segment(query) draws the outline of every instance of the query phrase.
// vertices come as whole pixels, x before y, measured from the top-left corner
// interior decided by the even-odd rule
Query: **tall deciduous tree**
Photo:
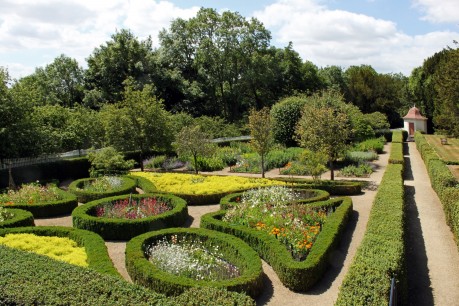
[[[274,138],[273,139],[271,117],[269,108],[266,107],[259,111],[252,109],[249,116],[249,123],[251,138],[250,144],[254,149],[261,157],[261,169],[262,177],[265,178],[265,159],[273,144]]]
[[[168,114],[164,109],[162,103],[155,98],[152,94],[152,89],[148,84],[141,90],[135,90],[132,84],[128,80],[124,94],[124,100],[118,105],[106,105],[102,110],[101,118],[104,123],[105,135],[107,144],[112,146],[121,151],[139,151],[139,162],[143,172],[143,161],[144,155],[147,150],[155,149],[159,150],[168,148],[171,143],[171,133],[168,121]]]
[[[331,180],[334,180],[334,164],[345,150],[351,134],[350,120],[345,112],[333,106],[334,104],[343,103],[343,97],[335,92],[328,91],[321,94],[315,94],[311,99],[304,107],[301,119],[298,123],[296,130],[296,134],[302,147],[314,152],[322,152],[327,155],[331,173]]]

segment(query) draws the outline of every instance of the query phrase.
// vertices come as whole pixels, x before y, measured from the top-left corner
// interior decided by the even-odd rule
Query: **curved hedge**
[[[261,293],[263,286],[263,278],[262,263],[256,252],[241,240],[233,236],[201,228],[172,228],[144,234],[134,238],[128,242],[126,249],[126,267],[129,274],[135,283],[148,287],[156,291],[170,296],[174,296],[182,293],[186,289],[192,287],[207,287],[224,288],[231,291],[244,292],[253,297]],[[211,281],[197,280],[172,274],[164,271],[156,267],[146,258],[145,253],[146,247],[161,239],[176,234],[203,238],[204,244],[209,243],[216,244],[221,246],[220,250],[228,261],[236,265],[242,272],[241,276],[230,279],[218,281]]]
[[[28,211],[20,209],[9,209],[8,207],[7,211],[13,213],[13,217],[10,219],[5,220],[4,222],[0,222],[0,228],[22,227],[25,226],[34,226],[34,219],[32,213]]]
[[[201,227],[231,234],[242,239],[255,249],[261,258],[271,265],[274,270],[283,284],[292,290],[303,292],[307,290],[321,278],[327,269],[329,262],[329,257],[336,246],[340,235],[345,229],[347,222],[352,211],[352,201],[349,197],[332,199],[324,202],[311,203],[309,205],[317,207],[334,207],[336,211],[328,217],[309,254],[304,261],[295,261],[285,247],[273,236],[261,231],[243,226],[235,225],[231,225],[221,220],[227,211],[223,210],[207,214],[201,217]]]
[[[284,177],[282,178],[276,178],[272,180],[276,180],[289,183],[296,188],[318,189],[327,191],[331,195],[340,196],[344,196],[357,195],[361,194],[362,184],[366,182],[358,182],[346,180],[338,181],[324,180],[316,181],[309,179]]]
[[[68,188],[69,192],[70,192],[76,195],[78,199],[78,202],[85,203],[91,201],[108,197],[126,194],[135,193],[136,183],[133,179],[126,177],[120,177],[122,180],[122,184],[119,188],[105,192],[95,192],[87,191],[80,188],[84,187],[84,183],[95,180],[95,178],[85,178],[76,180],[71,183]]]
[[[8,228],[0,229],[0,236],[3,236],[9,233],[32,233],[41,236],[49,236],[66,237],[76,241],[78,245],[84,247],[86,251],[88,260],[88,267],[101,273],[109,274],[114,276],[121,277],[120,275],[114,266],[109,256],[103,239],[95,233],[88,231],[74,228],[57,226],[50,226],[48,227],[38,226],[36,227],[30,227]]]
[[[32,213],[35,218],[45,218],[68,214],[70,214],[74,208],[78,206],[77,197],[73,194],[57,188],[57,192],[62,199],[58,200],[40,203],[28,204],[21,204],[3,205],[4,207],[9,208],[16,208],[26,210]]]
[[[135,181],[136,182],[136,186],[143,190],[145,194],[146,193],[153,193],[157,192],[157,188],[156,187],[152,182],[147,179],[143,177],[130,175],[125,176]]]
[[[292,187],[294,191],[299,192],[305,192],[309,193],[307,197],[301,199],[295,202],[303,204],[309,203],[328,200],[330,196],[328,192],[318,189],[308,189],[297,187]],[[220,203],[220,208],[225,210],[237,204],[237,198],[241,198],[245,192],[239,192],[237,193],[233,193],[225,196],[221,198]]]
[[[73,226],[77,228],[89,230],[98,234],[107,240],[128,240],[143,233],[168,227],[180,226],[185,222],[188,217],[188,210],[186,202],[182,199],[172,195],[162,194],[137,194],[132,196],[133,199],[138,199],[152,197],[158,197],[169,201],[174,208],[159,215],[138,219],[124,219],[97,217],[94,214],[96,207],[112,201],[124,199],[128,198],[130,195],[119,196],[102,199],[90,202],[84,205],[78,207],[72,212]]]

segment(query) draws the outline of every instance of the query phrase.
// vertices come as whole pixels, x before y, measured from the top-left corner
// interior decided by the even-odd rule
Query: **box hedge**
[[[321,278],[327,269],[329,262],[329,257],[336,246],[342,233],[345,229],[347,222],[352,211],[352,201],[349,197],[331,199],[327,201],[308,204],[317,207],[325,207],[334,208],[335,210],[328,218],[317,238],[309,254],[304,261],[295,261],[285,246],[278,241],[275,237],[267,233],[243,226],[231,225],[221,220],[227,211],[223,210],[207,214],[201,217],[201,227],[219,231],[233,235],[242,239],[258,252],[260,257],[270,264],[283,284],[292,290],[303,292],[307,290]]]
[[[68,188],[69,192],[70,192],[76,195],[79,203],[85,203],[99,199],[114,196],[126,194],[135,193],[136,191],[136,181],[128,177],[119,177],[122,181],[122,185],[118,188],[103,192],[97,192],[85,190],[83,189],[85,184],[88,182],[94,181],[97,178],[85,178],[76,180],[71,183]]]
[[[126,267],[130,275],[134,282],[150,288],[158,292],[171,296],[175,296],[184,292],[186,288],[195,287],[208,287],[223,288],[232,291],[243,292],[253,297],[258,296],[261,292],[263,288],[263,278],[262,263],[256,252],[241,240],[233,236],[218,232],[200,228],[172,228],[159,231],[147,233],[134,238],[128,242],[126,249]],[[145,254],[147,248],[151,245],[165,237],[169,238],[173,235],[185,235],[189,237],[200,239],[205,245],[210,244],[220,246],[219,250],[223,253],[224,258],[239,268],[242,272],[240,276],[226,280],[214,281],[197,280],[190,278],[176,275],[164,271],[157,267],[149,261]]]
[[[3,205],[4,207],[9,208],[16,208],[26,210],[32,213],[35,218],[46,218],[69,214],[71,213],[74,208],[78,206],[77,197],[73,194],[60,189],[56,189],[61,199],[53,201],[29,204],[22,204],[14,203],[16,204]]]
[[[283,177],[272,179],[274,180],[278,180],[283,182],[290,183],[295,187],[300,188],[319,189],[327,191],[330,195],[337,196],[345,196],[356,195],[361,194],[362,186],[367,182],[362,182],[345,180],[341,181],[321,180],[317,181],[317,180],[306,179],[302,178]]]
[[[127,219],[100,217],[95,216],[96,207],[118,200],[128,199],[130,195],[126,195],[106,198],[90,202],[84,205],[78,207],[72,212],[73,226],[77,228],[84,229],[97,233],[106,240],[128,240],[136,236],[146,232],[170,227],[181,226],[188,219],[188,210],[186,202],[182,199],[172,195],[162,194],[142,194],[138,195],[131,195],[134,200],[137,199],[153,197],[157,197],[169,202],[173,207],[171,210],[159,215],[138,219]]]
[[[87,255],[89,268],[97,271],[101,273],[109,274],[113,276],[121,277],[120,275],[114,266],[109,256],[103,239],[95,233],[88,231],[74,228],[57,226],[51,226],[47,227],[41,226],[35,227],[28,227],[8,228],[0,229],[0,236],[3,236],[9,233],[31,233],[40,236],[49,236],[66,237],[76,241],[78,245],[85,248]]]
[[[365,235],[340,289],[338,299],[335,305],[388,305],[391,285],[391,278],[395,278],[399,289],[399,296],[406,296],[405,253],[404,238],[405,212],[404,195],[403,164],[389,164],[387,167],[373,203]],[[401,150],[400,146],[391,148]]]
[[[2,222],[0,222],[0,228],[22,227],[23,226],[34,226],[34,219],[32,213],[28,211],[20,209],[16,209],[8,208],[7,211],[13,214],[13,217]]]
[[[404,163],[403,142],[403,137],[402,131],[394,131],[393,133],[393,137],[391,150],[389,158],[389,163],[394,164],[402,164]]]

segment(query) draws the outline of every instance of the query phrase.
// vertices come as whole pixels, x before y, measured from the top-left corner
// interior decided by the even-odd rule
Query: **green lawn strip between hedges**
[[[440,160],[437,154],[421,133],[416,133],[415,136],[416,145],[425,163],[432,187],[437,194],[442,204],[447,223],[450,227],[455,237],[456,243],[459,248],[459,193],[458,182],[447,166],[444,161]]]
[[[7,211],[13,213],[13,217],[10,219],[5,220],[4,222],[0,222],[0,228],[10,228],[15,227],[30,226],[34,226],[34,219],[32,213],[28,211],[20,209],[7,208]]]
[[[188,218],[188,210],[186,202],[182,199],[172,195],[155,193],[157,194],[139,194],[132,195],[132,199],[138,199],[152,197],[156,197],[163,198],[167,200],[171,200],[172,209],[159,215],[138,219],[123,219],[100,217],[96,217],[93,213],[96,207],[105,203],[117,200],[130,198],[129,195],[110,197],[90,202],[84,205],[77,207],[72,213],[73,226],[77,228],[84,229],[97,233],[103,238],[107,240],[128,240],[143,233],[168,227],[182,226]]]
[[[322,202],[312,203],[307,205],[319,207],[336,207],[335,212],[329,216],[310,252],[306,259],[300,262],[294,260],[286,248],[273,236],[261,231],[243,226],[231,225],[220,220],[226,212],[225,210],[207,214],[201,217],[201,227],[224,232],[240,238],[256,250],[260,257],[270,264],[284,285],[292,290],[302,292],[307,290],[321,278],[328,267],[329,257],[331,253],[335,248],[341,234],[345,229],[347,222],[352,211],[352,199],[345,197],[343,198],[338,198]]]
[[[119,178],[123,179],[122,180],[122,185],[118,188],[105,192],[93,192],[81,189],[86,182],[94,180],[94,178],[85,178],[76,180],[71,183],[68,188],[69,192],[70,192],[76,195],[78,199],[78,202],[85,203],[91,201],[108,197],[126,194],[132,193],[136,193],[136,189],[137,182],[129,177],[124,176]]]
[[[388,164],[372,206],[365,235],[340,289],[338,299],[335,305],[388,305],[392,277],[396,277],[399,295],[406,297],[405,252],[404,241],[404,225],[405,221],[404,202],[404,190],[403,175],[404,163],[400,164]],[[402,150],[402,147],[395,146],[391,149]],[[394,135],[393,140],[398,138]]]
[[[121,276],[113,265],[113,264],[108,254],[104,241],[100,236],[92,232],[75,228],[56,226],[51,226],[47,227],[41,226],[31,227],[8,228],[0,229],[0,236],[3,236],[9,233],[30,233],[41,236],[49,236],[66,237],[76,241],[78,245],[84,247],[88,258],[88,267],[97,271],[98,272],[108,274],[121,278]]]
[[[207,287],[224,288],[231,291],[243,292],[253,297],[258,296],[261,292],[263,288],[263,278],[262,263],[256,252],[241,240],[233,236],[218,232],[200,228],[173,228],[154,232],[146,233],[136,237],[129,241],[126,247],[126,267],[131,277],[135,283],[143,285],[152,289],[170,296],[175,296],[180,294],[186,289],[192,287]],[[167,236],[184,234],[188,236],[204,238],[204,244],[209,243],[215,244],[220,246],[219,250],[223,252],[224,258],[235,265],[242,270],[242,274],[238,277],[226,280],[216,281],[211,281],[197,280],[185,277],[177,276],[161,270],[148,261],[145,255],[146,246]]]
[[[62,198],[61,200],[52,201],[40,203],[28,204],[22,204],[2,205],[6,208],[16,208],[26,210],[31,212],[35,218],[45,218],[58,216],[68,214],[70,214],[74,208],[78,206],[77,197],[71,193],[65,191],[57,188],[57,191]]]

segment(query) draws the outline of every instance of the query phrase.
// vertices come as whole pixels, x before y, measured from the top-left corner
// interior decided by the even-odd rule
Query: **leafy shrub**
[[[14,227],[29,226],[34,226],[34,219],[32,213],[28,211],[20,209],[5,208],[0,206],[0,228]]]
[[[374,152],[379,154],[383,153],[384,146],[385,142],[385,138],[381,137],[377,138],[374,138],[368,139],[359,143],[355,145],[355,150],[357,151],[370,152]]]
[[[345,155],[345,161],[348,162],[358,164],[369,161],[377,160],[378,158],[378,154],[374,152],[370,151],[369,152],[355,151],[347,151]]]
[[[130,160],[126,161],[121,153],[118,152],[115,148],[111,147],[107,147],[101,149],[97,151],[93,151],[88,154],[88,159],[91,164],[90,173],[90,177],[95,177],[103,175],[107,175],[126,174],[128,170],[134,168],[134,161]]]
[[[289,97],[282,100],[272,106],[271,111],[271,115],[273,119],[273,134],[275,141],[282,144],[286,146],[293,146],[298,145],[294,139],[294,135],[296,126],[301,116],[301,112],[306,101],[305,97],[297,96],[295,97]]]
[[[237,148],[231,147],[225,146],[227,147],[222,147],[218,148],[215,154],[216,157],[222,160],[222,162],[227,166],[231,166],[229,167],[236,165],[238,154],[239,156],[239,151]]]
[[[113,196],[132,193],[135,192],[136,185],[136,181],[130,178],[125,176],[126,177],[117,177],[117,184],[113,185],[110,183],[116,180],[109,178],[89,178],[79,179],[74,181],[69,185],[68,190],[72,193],[77,196],[79,202],[84,203],[98,199]],[[92,188],[91,186],[94,186],[94,182],[96,182],[96,188]],[[121,184],[118,184],[120,180]]]
[[[368,164],[364,163],[362,163],[357,166],[351,165],[345,167],[340,170],[340,175],[346,177],[368,177],[373,171],[372,167]]]
[[[192,287],[208,287],[225,288],[232,291],[245,292],[252,296],[256,296],[260,294],[263,286],[261,261],[256,252],[241,240],[233,236],[217,232],[204,229],[192,228],[175,228],[146,233],[136,237],[128,242],[126,249],[126,266],[129,273],[134,282],[148,287],[156,291],[169,295],[177,295],[181,293],[186,289]],[[225,260],[232,263],[240,269],[241,275],[238,277],[219,281],[197,280],[187,277],[175,275],[164,271],[153,264],[146,259],[145,251],[152,245],[154,245],[165,238],[170,242],[174,235],[181,236],[186,236],[191,239],[200,239],[207,248],[210,245],[218,245],[220,250],[223,254]],[[180,258],[170,258],[171,262]]]
[[[210,172],[213,171],[219,171],[223,169],[226,165],[221,158],[217,157],[218,156],[205,157],[199,156],[197,159],[198,170]],[[191,169],[193,169],[194,171],[194,169],[191,165]]]
[[[95,232],[105,239],[110,240],[128,240],[136,236],[146,232],[161,229],[166,227],[181,226],[186,220],[188,216],[188,211],[186,203],[183,199],[170,195],[162,194],[143,194],[139,195],[132,195],[133,199],[137,200],[145,198],[155,198],[167,203],[173,208],[163,213],[139,219],[131,219],[103,217],[97,217],[97,209],[112,204],[116,201],[126,199],[131,196],[128,195],[105,198],[94,201],[78,207],[72,212],[73,226],[77,228],[89,230]]]
[[[14,217],[14,213],[12,211],[8,210],[3,207],[0,206],[0,223],[2,223],[3,225],[4,222],[9,220],[13,218]]]
[[[167,158],[167,156],[165,155],[157,155],[159,156],[154,156],[144,162],[144,164],[145,168],[152,169],[164,168],[163,167],[163,165]]]
[[[235,166],[231,168],[231,172],[242,173],[261,173],[261,159],[258,153],[246,153],[239,157],[239,158]],[[265,171],[267,170],[266,163],[265,165]]]

